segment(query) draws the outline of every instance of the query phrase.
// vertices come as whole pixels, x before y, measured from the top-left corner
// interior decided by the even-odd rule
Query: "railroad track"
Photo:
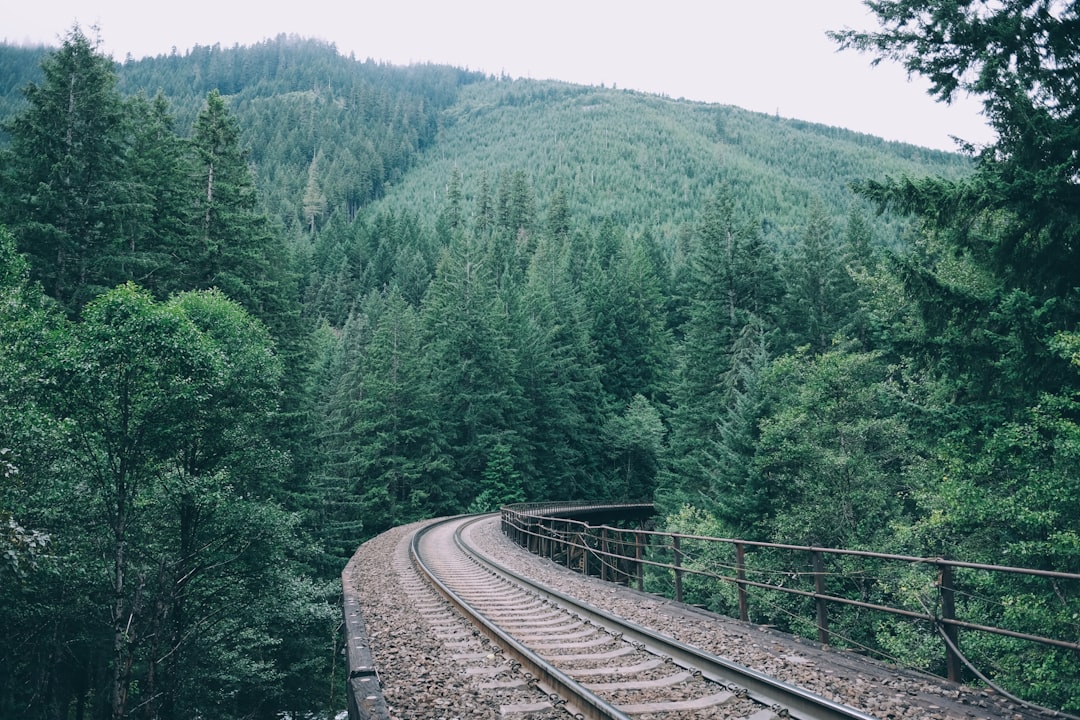
[[[464,530],[480,518],[473,516],[434,523],[419,530],[412,539],[411,552],[417,569],[455,608],[477,626],[531,682],[547,693],[552,703],[578,718],[616,718],[620,719],[739,718],[762,720],[791,717],[806,720],[873,720],[871,716],[686,645],[588,605],[510,571],[468,544]]]

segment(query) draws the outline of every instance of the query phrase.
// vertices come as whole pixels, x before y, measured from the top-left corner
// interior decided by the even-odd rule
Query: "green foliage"
[[[981,245],[980,233],[966,233],[958,220],[992,214],[1000,225],[1000,240],[987,247],[993,266],[1008,283],[1065,299],[1078,285],[1075,260],[1080,189],[1077,185],[1080,101],[1071,70],[1079,54],[1075,40],[1079,12],[1074,5],[1032,0],[1010,0],[988,8],[973,0],[944,4],[930,0],[894,0],[872,3],[882,28],[876,32],[847,31],[835,34],[841,44],[902,62],[909,71],[927,77],[933,94],[946,102],[962,91],[982,100],[984,113],[997,133],[996,140],[977,152],[978,182],[966,188],[945,188],[942,194],[958,212],[950,221],[962,246]],[[920,198],[924,213],[933,207]]]
[[[901,0],[870,3],[883,31],[840,34],[842,42],[903,61],[945,99],[964,89],[982,98],[1000,139],[970,159],[732,108],[553,82],[495,80],[444,66],[393,67],[341,57],[331,45],[284,36],[247,48],[206,47],[116,66],[76,28],[47,56],[0,47],[0,113],[6,114],[0,200],[0,325],[0,516],[19,548],[0,568],[0,657],[10,672],[0,684],[0,716],[52,717],[133,713],[171,717],[317,712],[331,657],[336,572],[362,539],[397,523],[520,500],[656,498],[672,530],[1076,569],[1080,549],[1075,468],[1080,440],[1076,185],[1075,8],[1017,0],[994,5]],[[1027,581],[996,583],[962,572],[960,610],[972,619],[1072,637],[1077,609],[1070,592]],[[1075,657],[964,632],[962,646],[1000,682],[1061,707],[1076,708]],[[922,669],[941,670],[927,627],[902,625],[850,610],[830,617],[839,642],[873,646]],[[934,591],[932,577],[842,561],[829,568],[833,592],[920,609]],[[806,634],[808,601],[752,598],[752,618]],[[731,614],[738,609],[733,585],[688,577],[687,599]],[[688,540],[686,566],[730,569],[734,558]],[[754,558],[759,579],[793,572],[784,553],[763,551]]]
[[[509,446],[501,443],[493,447],[483,474],[484,480],[484,489],[470,505],[467,511],[471,513],[478,513],[498,511],[503,505],[524,502],[526,498],[521,473],[515,469]]]
[[[33,483],[3,489],[3,503],[51,536],[55,550],[6,593],[3,655],[15,685],[6,685],[0,699],[4,712],[41,718],[77,705],[123,718],[140,704],[165,717],[195,712],[223,717],[244,715],[253,707],[301,707],[298,697],[281,697],[275,691],[287,677],[301,697],[315,669],[292,642],[289,655],[279,652],[292,617],[307,618],[308,628],[332,624],[333,595],[303,579],[289,558],[296,537],[296,519],[271,501],[282,463],[268,444],[266,422],[279,398],[280,367],[267,331],[237,305],[215,292],[185,294],[161,304],[133,285],[123,285],[92,301],[74,325],[58,319],[54,362],[36,365],[43,381],[61,390],[20,405],[4,399],[17,421],[8,429],[18,448],[40,428],[58,428],[35,442],[46,450],[28,473]],[[59,658],[47,644],[37,653],[14,656],[13,649],[54,633],[68,645],[70,657]],[[25,340],[7,347],[4,366],[34,359]],[[44,678],[54,688],[46,705],[33,700],[33,677]],[[10,316],[0,327],[16,340],[26,327]],[[23,593],[37,594],[37,604],[26,604]],[[71,603],[69,585],[82,588]],[[303,703],[319,702],[309,692]]]
[[[617,478],[613,478],[617,484],[609,485],[608,492],[621,501],[637,501],[651,496],[655,478],[663,452],[665,431],[659,412],[643,395],[636,394],[623,413],[610,418],[604,428],[604,434],[620,469]]]
[[[117,90],[113,63],[96,52],[94,44],[77,27],[68,34],[61,49],[47,57],[42,64],[44,82],[25,87],[26,109],[5,125],[13,146],[3,154],[1,218],[15,233],[21,250],[35,257],[34,275],[72,313],[98,292],[110,286],[116,278],[108,274],[105,259],[113,255],[130,199],[124,165],[126,146],[122,97]]]
[[[480,482],[490,454],[498,444],[508,444],[517,463],[527,463],[529,459],[525,449],[524,414],[507,306],[498,292],[490,258],[484,256],[478,242],[468,234],[445,251],[421,309],[425,340],[431,365],[440,450],[446,455],[450,465],[442,481],[428,490],[429,500],[441,513],[466,507],[482,489]]]
[[[613,220],[631,236],[648,229],[668,252],[674,247],[681,228],[693,223],[718,184],[730,183],[741,206],[766,229],[774,244],[788,244],[798,236],[805,208],[818,197],[838,224],[845,218],[852,198],[847,185],[856,180],[885,173],[918,175],[939,173],[953,178],[967,173],[968,163],[958,156],[883,141],[836,128],[784,120],[731,107],[690,102],[609,89],[533,80],[489,80],[465,85],[456,103],[446,111],[436,153],[427,153],[384,202],[392,207],[417,209],[430,224],[446,194],[446,180],[456,170],[465,188],[479,188],[483,177],[494,178],[528,167],[538,207],[545,207],[561,187],[570,213],[583,227]],[[897,229],[882,218],[882,239],[895,237]],[[465,201],[478,201],[483,195],[465,192]]]
[[[759,520],[766,528],[762,535],[778,542],[831,547],[879,547],[887,542],[890,525],[907,521],[903,499],[909,464],[918,462],[918,449],[897,410],[899,402],[890,384],[889,369],[876,354],[833,352],[814,357],[803,355],[785,356],[774,363],[764,382],[769,389],[771,413],[761,421],[761,432],[752,466],[757,490],[767,495],[768,501],[759,505],[765,513]]]
[[[763,241],[755,223],[741,216],[729,192],[721,190],[706,206],[696,232],[686,244],[685,273],[681,276],[678,291],[686,307],[673,390],[671,463],[666,484],[685,493],[697,494],[716,482],[708,477],[714,471],[729,477],[721,482],[737,482],[731,475],[739,475],[746,458],[727,463],[745,450],[736,436],[752,433],[755,375],[768,359],[768,335],[774,331],[769,322],[775,317],[781,289],[776,257],[770,246]]]

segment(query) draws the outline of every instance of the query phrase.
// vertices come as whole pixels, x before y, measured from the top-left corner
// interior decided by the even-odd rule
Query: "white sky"
[[[164,3],[151,0],[3,0],[0,40],[57,45],[76,20],[89,36],[91,26],[98,25],[104,51],[118,60],[169,53],[174,47],[181,53],[196,45],[248,45],[285,32],[330,41],[343,53],[404,65],[414,62],[444,63],[489,73],[619,87],[738,106],[748,109],[833,125],[935,148],[956,149],[950,135],[978,143],[992,138],[974,102],[965,100],[947,107],[930,99],[920,78],[909,79],[895,63],[870,67],[870,57],[850,51],[838,53],[824,31],[846,27],[869,30],[876,26],[860,0],[533,0],[527,4],[511,0],[265,0],[256,4],[228,0],[187,0]]]

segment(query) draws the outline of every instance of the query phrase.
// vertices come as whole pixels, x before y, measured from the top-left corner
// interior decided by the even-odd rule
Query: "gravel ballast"
[[[498,517],[471,525],[465,540],[511,570],[559,589],[596,607],[820,695],[885,720],[957,720],[963,718],[985,718],[989,720],[1027,720],[1043,716],[998,696],[864,658],[860,655],[831,649],[769,629],[723,617],[609,582],[584,577],[519,548],[501,533]],[[363,544],[353,559],[355,583],[371,647],[391,717],[405,719],[529,717],[543,720],[567,717],[547,704],[546,697],[501,659],[501,653],[470,626],[421,580],[409,561],[408,546],[412,535],[424,522],[393,529]]]

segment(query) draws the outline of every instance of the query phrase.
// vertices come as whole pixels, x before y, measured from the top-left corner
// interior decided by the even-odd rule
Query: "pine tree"
[[[739,537],[752,537],[761,532],[761,523],[770,513],[771,489],[752,468],[760,437],[759,427],[768,410],[766,382],[765,377],[772,359],[768,342],[770,331],[761,320],[754,318],[742,328],[731,349],[731,366],[721,379],[727,404],[716,421],[716,433],[705,441],[698,460],[704,480],[703,497],[695,503],[705,507],[730,529],[727,534]]]
[[[124,280],[135,282],[161,298],[188,288],[184,285],[184,269],[188,259],[184,254],[193,233],[190,196],[188,192],[188,159],[183,141],[175,134],[174,119],[169,103],[159,92],[149,102],[141,95],[128,100],[128,111],[131,119],[132,133],[128,164],[133,181],[129,186],[133,196],[129,204],[132,214],[124,219],[126,248],[114,259],[115,269],[111,274]]]
[[[661,286],[647,252],[638,241],[625,240],[612,224],[605,224],[591,241],[581,277],[582,293],[591,316],[591,337],[595,345],[606,397],[604,412],[619,412],[637,394],[662,403],[671,367],[671,337],[666,325],[666,308],[660,293]]]
[[[437,419],[426,357],[422,348],[422,335],[418,310],[408,304],[397,289],[392,288],[382,294],[375,295],[365,304],[371,323],[371,337],[354,372],[365,389],[349,409],[353,419],[349,431],[356,494],[360,497],[366,517],[385,516],[389,525],[366,522],[365,533],[374,533],[430,514],[433,510],[422,498],[434,494],[432,488],[445,468],[437,451]],[[386,498],[382,507],[373,506],[373,498]]]
[[[733,385],[724,381],[736,371],[733,359],[734,347],[749,325],[768,337],[772,330],[768,319],[773,316],[779,283],[774,258],[753,225],[739,219],[731,196],[721,189],[705,206],[688,258],[684,287],[680,292],[686,299],[686,321],[672,390],[671,461],[663,484],[667,488],[695,493],[709,488],[709,444],[717,442],[717,423],[722,422],[731,408]]]
[[[425,342],[429,354],[440,436],[440,449],[452,464],[443,479],[436,477],[429,490],[431,507],[438,512],[455,512],[467,507],[482,489],[479,484],[491,449],[498,443],[509,444],[516,459],[526,458],[524,442],[528,434],[521,422],[526,413],[521,403],[521,390],[516,380],[516,359],[511,348],[508,308],[501,300],[490,268],[491,258],[480,251],[479,243],[469,233],[445,251],[424,301],[422,312]]]
[[[327,199],[321,188],[318,165],[322,156],[321,152],[315,152],[308,170],[308,177],[302,201],[303,217],[308,233],[314,236],[318,227],[318,221],[322,220],[327,211]]]
[[[596,499],[604,496],[599,483],[603,452],[599,430],[604,402],[599,366],[590,336],[590,320],[582,298],[572,286],[570,268],[572,261],[564,244],[548,234],[540,239],[529,269],[515,333],[519,362],[517,371],[529,416],[529,439],[534,459],[528,476],[527,499]]]
[[[264,245],[269,242],[267,222],[258,210],[255,186],[247,160],[247,155],[240,143],[240,127],[217,90],[210,92],[195,124],[191,145],[194,156],[193,194],[195,210],[196,244],[191,250],[191,287],[205,289],[216,287],[257,314],[261,316],[259,282],[267,272]]]
[[[127,145],[124,104],[116,88],[116,74],[112,61],[98,52],[97,47],[76,25],[65,37],[62,46],[43,61],[43,84],[31,84],[23,91],[29,105],[5,127],[11,136],[11,149],[4,154],[2,217],[16,236],[20,248],[32,258],[35,279],[72,314],[121,277],[114,259],[124,248],[124,219],[131,216],[132,180],[125,165]]]
[[[820,204],[811,205],[805,226],[799,240],[786,259],[785,267],[787,295],[783,315],[788,347],[808,345],[817,353],[827,350],[848,316],[849,309],[844,303],[846,293],[850,292],[851,280],[843,264],[840,245],[834,237],[831,224]]]

